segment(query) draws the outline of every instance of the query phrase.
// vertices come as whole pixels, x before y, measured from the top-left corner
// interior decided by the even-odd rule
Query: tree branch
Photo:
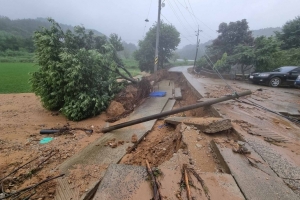
[[[132,75],[131,74],[124,66],[118,65],[118,66],[126,72],[129,77],[133,79]]]
[[[118,74],[119,75],[123,78],[127,80],[132,82],[133,83],[137,83],[137,81],[135,79],[131,78],[130,78],[126,76],[119,72],[121,71],[117,70],[119,69],[113,70],[110,68],[106,66],[104,66],[104,67],[113,72]]]
[[[44,183],[48,182],[54,179],[64,176],[66,174],[60,174],[60,175],[53,177],[51,177],[40,182],[34,185],[30,186],[27,187],[15,192],[10,194],[7,196],[0,198],[1,199],[6,199],[12,196],[14,196],[21,193],[26,191],[29,190],[33,189]]]
[[[0,182],[9,176],[13,174],[23,167],[30,163],[39,158],[40,157],[37,157],[24,164],[20,166],[16,169],[7,175],[0,179]]]

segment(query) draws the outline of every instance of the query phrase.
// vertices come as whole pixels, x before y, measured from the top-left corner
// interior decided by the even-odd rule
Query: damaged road
[[[4,142],[5,148],[9,149],[9,145],[15,149],[19,149],[23,144],[24,150],[18,150],[21,154],[16,153],[17,151],[1,149],[0,154],[3,158],[10,152],[17,158],[26,161],[30,160],[29,154],[37,150],[50,152],[54,147],[61,147],[60,152],[44,164],[48,163],[41,172],[50,171],[53,176],[62,173],[66,174],[64,178],[59,178],[58,185],[53,184],[47,189],[47,185],[40,192],[45,194],[42,199],[63,199],[68,196],[74,199],[131,199],[136,200],[156,198],[165,199],[299,199],[299,168],[300,164],[299,153],[299,127],[288,120],[266,110],[234,100],[230,100],[213,105],[175,113],[165,119],[160,119],[152,122],[145,133],[140,134],[139,130],[143,129],[144,123],[117,130],[115,134],[108,133],[104,134],[100,133],[103,127],[107,127],[107,121],[116,121],[111,125],[118,124],[160,112],[150,108],[161,100],[151,99],[153,104],[145,103],[133,109],[133,114],[137,118],[123,117],[114,118],[111,114],[107,117],[102,115],[78,124],[70,122],[70,126],[76,128],[70,134],[53,136],[54,140],[43,146],[37,143],[41,137],[31,133],[50,127],[56,127],[59,123],[66,124],[62,116],[53,116],[38,106],[39,111],[44,111],[43,120],[57,119],[52,123],[42,124],[41,119],[35,118],[40,127],[32,124],[22,118],[26,126],[18,126],[11,121],[0,121],[10,132],[26,131],[25,138],[30,139],[27,147],[23,139],[17,144],[8,143],[10,137],[16,137],[17,133],[11,135],[7,132],[0,142]],[[164,112],[174,106],[173,110],[201,102],[209,101],[232,93],[223,82],[187,73],[187,68],[171,69],[180,72],[160,73],[160,80],[167,79],[169,85],[172,80],[175,84],[169,89],[180,88],[181,92],[180,99],[164,102],[159,109]],[[252,94],[246,97],[240,97],[239,100],[250,100],[267,108],[267,100],[271,100],[273,107],[268,108],[281,113],[285,112],[292,113],[287,109],[276,110],[275,108],[290,108],[299,104],[295,98],[276,97],[279,101],[274,101],[272,94],[277,94],[261,86],[243,84],[239,82],[229,81],[230,86],[240,93],[250,89]],[[39,178],[25,183],[24,187],[38,183],[51,173],[45,173],[43,177],[38,172]],[[2,170],[10,162],[1,160],[2,172],[8,174],[12,167],[7,170]],[[154,178],[149,179],[146,161],[148,161]],[[0,105],[1,112],[6,115],[15,114],[6,110]],[[298,96],[297,90],[290,90],[288,96]],[[94,130],[93,134],[88,134],[83,130]],[[153,188],[153,179],[156,184],[156,193]],[[123,109],[116,109],[128,115]],[[129,111],[134,105],[129,104]],[[82,130],[76,130],[81,126]],[[112,106],[113,110],[117,107]]]

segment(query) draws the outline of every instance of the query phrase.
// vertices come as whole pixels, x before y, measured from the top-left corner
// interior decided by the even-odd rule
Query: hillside
[[[0,17],[0,31],[4,31],[15,36],[26,38],[30,37],[33,35],[34,31],[40,28],[40,27],[44,27],[48,28],[52,25],[51,24],[48,20],[44,18],[30,19],[20,19],[12,20],[7,17]],[[73,30],[74,27],[69,25],[63,24],[59,24],[64,31],[68,29]],[[94,30],[91,30],[97,35],[105,35],[98,31]]]
[[[180,49],[179,49],[176,51],[182,60],[183,59],[189,59],[193,60],[195,59],[196,45],[197,44],[189,44]],[[281,28],[279,27],[275,27],[277,28],[267,28],[256,30],[252,30],[252,33],[253,37],[265,36],[268,37],[273,36],[275,35],[274,31],[281,31]],[[207,46],[211,44],[212,44],[212,40],[209,41],[205,43],[201,44],[200,43],[197,59],[204,55],[204,51],[206,47]]]
[[[252,30],[252,33],[253,37],[265,36],[268,37],[273,36],[276,34],[273,32],[278,31],[279,31],[280,33],[281,29],[280,27],[275,27],[277,28],[265,28],[257,30]]]
[[[183,59],[193,60],[195,59],[196,45],[197,44],[190,44],[183,47],[184,48],[179,49],[176,51],[182,60]],[[206,47],[207,46],[213,43],[212,42],[211,40],[205,43],[201,43],[199,47],[197,59],[198,59],[204,55],[204,51]]]

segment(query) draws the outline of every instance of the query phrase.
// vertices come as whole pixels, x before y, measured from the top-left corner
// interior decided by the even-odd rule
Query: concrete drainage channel
[[[297,199],[293,192],[281,181],[261,158],[252,150],[238,133],[232,128],[230,120],[222,119],[213,106],[209,106],[176,114],[166,119],[157,121],[147,125],[146,129],[139,125],[118,130],[104,135],[102,139],[94,143],[81,155],[67,161],[61,168],[67,171],[74,163],[79,164],[78,160],[96,149],[101,152],[102,156],[96,155],[84,161],[94,164],[107,164],[107,169],[101,172],[102,179],[90,184],[91,189],[86,193],[82,195],[83,199],[131,199],[135,200],[156,198],[185,199],[193,197],[199,199]],[[175,87],[181,87],[183,99],[176,102],[174,109],[196,103],[202,96],[181,73],[169,73],[168,77],[176,83]],[[125,140],[133,140],[133,136],[137,137],[134,146],[130,144],[112,149],[102,145],[113,139],[117,139],[121,135],[127,135]],[[65,181],[60,183],[57,199],[73,198],[62,196],[73,190]],[[150,164],[154,178],[151,183],[146,168],[146,160]],[[141,110],[149,108],[146,106],[152,106],[160,100],[153,100],[141,106]],[[140,129],[144,129],[146,133],[138,133]],[[156,182],[160,182],[155,190]],[[161,110],[166,103],[162,103]],[[126,148],[130,150],[126,155]],[[165,88],[169,91],[174,88]],[[149,114],[148,110],[145,116]]]

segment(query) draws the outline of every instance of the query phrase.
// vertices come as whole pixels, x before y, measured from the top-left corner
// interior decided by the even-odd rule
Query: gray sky
[[[124,41],[137,44],[138,40],[142,39],[145,33],[149,28],[157,19],[157,14],[158,0],[46,0],[0,0],[0,15],[15,19],[45,17],[51,17],[60,23],[72,25],[83,25],[87,28],[95,29],[107,35],[111,33],[116,33],[121,36]],[[250,29],[254,30],[269,27],[278,27],[283,25],[286,21],[291,20],[300,14],[300,0],[164,0],[165,6],[162,10],[162,18],[165,22],[172,23],[181,34],[181,42],[180,47],[196,42],[195,31],[198,25],[203,32],[200,35],[201,43],[216,38],[218,26],[221,22],[228,22],[240,20],[245,18],[249,23]],[[148,23],[144,22],[146,18],[150,19]]]

